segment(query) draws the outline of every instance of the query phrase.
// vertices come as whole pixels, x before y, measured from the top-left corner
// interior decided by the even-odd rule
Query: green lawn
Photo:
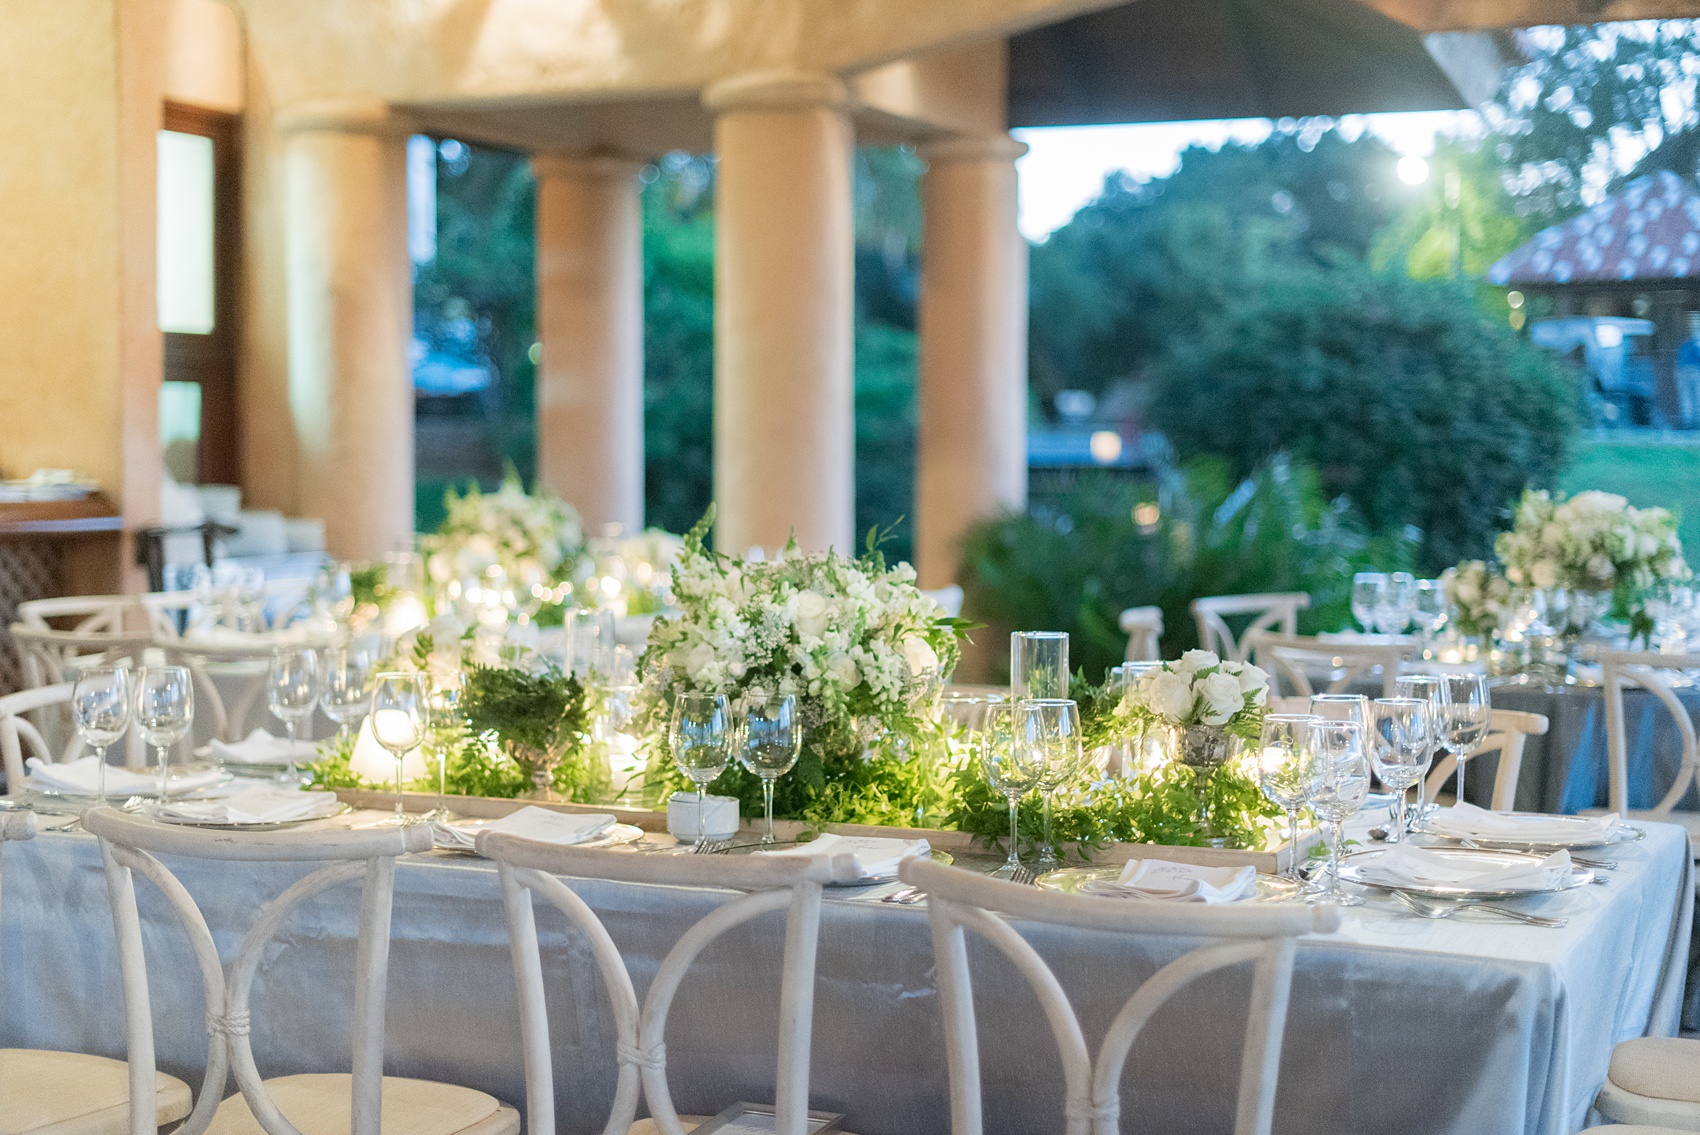
[[[1670,508],[1681,516],[1681,535],[1691,557],[1700,556],[1700,440],[1665,440],[1657,434],[1645,441],[1585,440],[1579,443],[1575,460],[1560,480],[1560,488],[1569,495],[1589,488],[1618,493],[1638,507],[1659,506]]]

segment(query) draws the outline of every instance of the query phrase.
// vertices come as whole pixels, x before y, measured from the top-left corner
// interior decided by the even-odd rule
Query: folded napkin
[[[855,878],[877,878],[895,875],[902,860],[913,855],[928,855],[931,847],[925,839],[909,840],[879,837],[845,836],[832,833],[822,833],[810,842],[772,851],[759,851],[754,854],[778,856],[850,856],[855,866]]]
[[[39,791],[92,796],[98,791],[97,781],[99,758],[91,754],[69,762],[51,764],[32,757],[27,760],[29,786]],[[124,796],[136,794],[157,794],[159,787],[158,771],[138,772],[121,767],[109,766],[106,771],[105,787],[109,796]],[[221,770],[214,768],[172,777],[171,785],[173,792],[188,792],[216,785],[222,778]]]
[[[1126,862],[1118,880],[1095,880],[1082,887],[1087,893],[1117,897],[1141,898],[1165,901],[1215,904],[1236,902],[1255,893],[1256,867],[1249,865],[1234,867],[1212,867],[1161,859],[1131,859]]]
[[[243,765],[283,766],[289,764],[291,748],[288,739],[274,736],[263,728],[256,728],[243,740],[231,743],[214,739],[210,745],[210,752],[221,762]],[[310,742],[297,740],[294,747],[296,763],[310,763],[318,757],[316,747]]]
[[[1456,854],[1447,855],[1402,842],[1363,862],[1357,871],[1364,880],[1390,886],[1446,886],[1485,890],[1534,889],[1548,886],[1562,879],[1570,871],[1571,861],[1567,851],[1557,851],[1541,860],[1514,864],[1471,862],[1469,857]]]
[[[615,823],[615,816],[607,814],[565,813],[535,806],[527,806],[508,815],[485,823],[451,825],[438,823],[433,826],[436,846],[460,850],[473,850],[479,831],[502,832],[541,842],[563,845],[575,845],[591,841],[605,834]]]
[[[1612,837],[1622,818],[1615,814],[1595,817],[1497,813],[1466,803],[1441,810],[1428,821],[1433,834],[1455,839],[1478,839],[1527,842],[1532,844],[1561,843],[1606,842]]]
[[[267,784],[257,784],[240,789],[223,799],[190,801],[180,800],[161,804],[155,812],[156,818],[169,822],[232,824],[254,824],[277,823],[325,817],[336,814],[340,804],[334,793],[322,791],[304,791]]]

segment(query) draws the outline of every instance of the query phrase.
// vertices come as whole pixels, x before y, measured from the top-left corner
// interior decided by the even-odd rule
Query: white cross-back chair
[[[0,1131],[70,1133],[77,1135],[122,1135],[139,1132],[145,1135],[184,1118],[190,1112],[190,1089],[181,1081],[167,1075],[146,1073],[132,1077],[125,1062],[82,1053],[47,1050],[0,1048]],[[4,812],[0,814],[0,848],[8,841],[31,839],[35,833],[35,816],[29,812]],[[130,1108],[130,1092],[138,1087],[154,1104]],[[27,979],[9,969],[2,971],[14,982]]]
[[[210,717],[212,736],[226,742],[240,741],[245,735],[249,720],[269,678],[273,647],[269,641],[248,645],[163,638],[157,641],[169,663],[186,667],[196,688],[197,712],[205,711]],[[225,687],[221,689],[218,679],[223,679]]]
[[[976,1022],[965,935],[970,928],[999,950],[1022,974],[1035,991],[1063,1059],[1065,1135],[1117,1135],[1120,1129],[1120,1085],[1125,1061],[1145,1024],[1174,994],[1197,978],[1232,966],[1254,966],[1236,1109],[1235,1135],[1267,1135],[1271,1128],[1280,1054],[1297,936],[1337,929],[1340,913],[1333,905],[1214,907],[1198,904],[1131,903],[1088,896],[1072,896],[1004,882],[914,856],[902,862],[901,879],[926,893],[934,944],[949,1068],[952,1135],[982,1135],[982,1106]],[[1216,939],[1164,965],[1132,994],[1110,1024],[1095,1061],[1090,1054],[1077,1017],[1054,973],[1005,915],[1047,924],[1134,934]]]
[[[186,933],[200,971],[207,1009],[208,1055],[202,1090],[178,1135],[253,1131],[255,1124],[268,1135],[379,1135],[381,1114],[389,1118],[388,1129],[415,1135],[519,1135],[519,1113],[484,1093],[450,1084],[383,1076],[384,1018],[395,866],[398,855],[431,847],[430,825],[339,831],[236,833],[175,828],[105,807],[84,813],[83,827],[100,838],[120,955],[133,1092],[147,1089],[145,1070],[154,1065],[153,1019],[134,876],[140,874],[163,894]],[[353,1015],[352,1074],[297,1074],[263,1081],[250,1042],[250,996],[268,944],[300,903],[336,885],[358,881],[361,885]],[[193,897],[159,858],[162,854],[220,861],[325,863],[261,907],[228,967],[222,963],[208,925]],[[132,1110],[130,1135],[145,1135],[152,1127],[145,1110]],[[227,1076],[233,1073],[241,1093],[223,1100]]]
[[[777,1135],[806,1135],[816,956],[823,883],[854,878],[853,857],[655,857],[559,846],[486,830],[478,836],[477,851],[497,863],[506,907],[521,1011],[529,1132],[555,1131],[553,1061],[532,896],[537,895],[563,913],[589,943],[613,1007],[618,1075],[615,1098],[603,1135],[649,1132],[677,1135],[703,1123],[704,1117],[680,1117],[673,1104],[666,1075],[665,1028],[673,999],[693,960],[715,939],[753,918],[783,913],[786,927],[781,978],[775,1106]],[[749,892],[722,905],[691,927],[664,957],[640,1006],[619,950],[594,912],[557,875],[643,883],[736,889]],[[652,1119],[634,1123],[640,1085]]]
[[[1491,800],[1492,810],[1509,811],[1515,807],[1516,790],[1527,736],[1543,735],[1548,731],[1549,721],[1544,715],[1508,710],[1492,710],[1489,732],[1468,760],[1473,765],[1483,757],[1497,754],[1498,758]],[[1434,763],[1424,783],[1424,800],[1433,801],[1440,788],[1456,771],[1456,756],[1449,753]]]
[[[1246,637],[1256,632],[1274,630],[1285,635],[1297,634],[1297,612],[1310,606],[1310,596],[1305,593],[1271,593],[1261,594],[1205,597],[1193,600],[1190,607],[1195,619],[1200,648],[1214,652],[1224,659],[1235,661],[1247,661]],[[1226,619],[1249,616],[1249,623],[1237,637]]]
[[[25,714],[51,710],[57,713],[68,705],[74,686],[68,682],[0,696],[0,757],[6,777],[8,796],[22,796],[25,791],[25,753],[50,763],[76,758],[82,747],[80,740],[72,732],[70,742],[62,751],[56,752],[43,733]]]
[[[1675,810],[1700,775],[1700,749],[1692,716],[1677,694],[1673,680],[1679,671],[1700,670],[1700,654],[1673,655],[1599,650],[1589,652],[1589,657],[1601,664],[1607,738],[1609,810],[1630,818],[1683,825],[1700,853],[1700,813]],[[1682,759],[1672,786],[1652,809],[1631,811],[1629,805],[1627,738],[1624,705],[1624,689],[1637,685],[1651,692],[1669,713],[1679,732]]]
[[[1155,606],[1143,606],[1124,609],[1119,618],[1120,630],[1128,636],[1124,660],[1129,662],[1156,661],[1161,659],[1160,640],[1164,630],[1162,610]]]
[[[1410,659],[1416,648],[1416,643],[1358,643],[1324,640],[1317,637],[1249,630],[1242,640],[1247,658],[1271,673],[1296,695],[1308,697],[1316,693],[1350,692],[1355,685],[1379,677],[1383,697],[1392,697],[1401,664]],[[1313,677],[1323,675],[1327,678],[1324,690],[1316,689]]]

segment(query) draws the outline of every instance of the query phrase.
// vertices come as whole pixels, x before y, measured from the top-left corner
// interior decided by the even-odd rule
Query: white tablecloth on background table
[[[1520,1132],[1568,1135],[1581,1125],[1617,1040],[1675,1031],[1687,959],[1693,885],[1686,839],[1677,827],[1650,825],[1646,841],[1612,850],[1622,865],[1607,884],[1530,902],[1530,908],[1570,916],[1568,928],[1549,930],[1490,920],[1423,922],[1378,905],[1349,912],[1343,933],[1300,943],[1274,1129],[1289,1135]],[[926,911],[870,901],[889,887],[839,893],[826,903],[819,958],[812,1104],[845,1113],[861,1135],[921,1135],[948,1130],[946,1075]],[[412,857],[398,870],[388,1011],[387,1072],[462,1082],[518,1105],[524,1093],[515,995],[496,871],[483,860]],[[104,879],[93,838],[51,832],[6,848],[0,920],[0,1043],[124,1055],[120,986]],[[781,919],[774,915],[739,928],[700,957],[677,999],[666,1039],[674,1101],[682,1112],[711,1113],[734,1101],[771,1099]],[[347,1069],[357,888],[345,887],[310,900],[279,937],[266,960],[253,1010],[253,1041],[263,1075]],[[1133,1053],[1124,1087],[1124,1132],[1228,1129],[1249,978],[1232,972],[1206,978],[1161,1012]],[[1061,1129],[1060,1068],[1036,1001],[1008,965],[981,944],[973,947],[989,1134]],[[601,1129],[614,1084],[609,1006],[583,944],[553,911],[540,909],[563,1132]],[[1133,985],[1187,947],[1172,940],[1042,928],[1030,939],[1058,971],[1094,1047]],[[727,898],[727,892],[580,880],[571,884],[603,918],[629,959],[641,997],[662,955],[689,923]],[[142,883],[141,910],[151,959],[161,1069],[197,1082],[207,1043],[199,983],[165,903]],[[305,866],[173,861],[229,956],[257,906],[305,871]]]

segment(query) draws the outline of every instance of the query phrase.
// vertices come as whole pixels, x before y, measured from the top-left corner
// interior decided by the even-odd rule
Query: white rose
[[[1238,685],[1242,694],[1250,694],[1267,689],[1269,675],[1264,669],[1254,665],[1248,665],[1241,670],[1238,675]]]
[[[1558,566],[1549,560],[1538,560],[1532,567],[1530,573],[1532,582],[1535,587],[1544,589],[1556,587],[1558,578]]]
[[[706,643],[700,643],[689,652],[686,658],[685,667],[687,675],[694,681],[700,681],[704,673],[715,662],[715,652],[712,646]]]
[[[1200,691],[1206,706],[1205,723],[1213,725],[1221,725],[1244,707],[1244,696],[1239,681],[1234,675],[1223,672],[1219,672],[1210,675],[1203,680]]]
[[[812,590],[804,590],[797,595],[796,626],[799,634],[820,637],[826,629],[829,604],[821,594]]]
[[[1170,671],[1159,671],[1151,677],[1146,696],[1146,703],[1152,712],[1175,723],[1183,721],[1191,712],[1194,700],[1191,682],[1186,674]]]
[[[939,659],[935,651],[925,639],[917,635],[906,637],[902,645],[903,655],[911,673],[917,676],[935,671],[939,664]]]
[[[1609,558],[1602,554],[1597,554],[1589,558],[1586,566],[1587,572],[1593,579],[1604,582],[1608,582],[1612,580],[1615,574],[1615,570]]]
[[[847,654],[837,654],[828,661],[827,670],[834,682],[842,688],[847,690],[855,687],[861,679],[855,661]]]
[[[1189,650],[1183,654],[1178,662],[1173,664],[1176,670],[1184,672],[1194,672],[1220,665],[1220,658],[1215,653],[1204,650]]]

